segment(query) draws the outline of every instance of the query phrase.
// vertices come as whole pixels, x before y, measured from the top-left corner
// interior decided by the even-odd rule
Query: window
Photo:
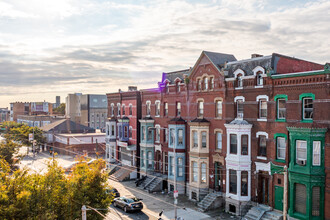
[[[303,119],[313,119],[313,99],[311,98],[303,98]]]
[[[112,102],[111,107],[111,115],[114,116],[114,104]]]
[[[198,171],[197,162],[192,162],[192,168],[193,166],[192,175],[192,180],[193,182],[197,182],[198,178]]]
[[[148,153],[148,168],[152,168],[152,160],[153,160],[152,156],[152,152],[150,150]]]
[[[241,155],[248,155],[248,135],[242,135],[241,138]]]
[[[235,134],[230,134],[230,154],[237,154],[237,135]]]
[[[241,196],[248,196],[248,172],[246,171],[242,171],[241,174]]]
[[[210,89],[213,90],[214,88],[214,77],[211,77],[210,80]]]
[[[115,136],[115,126],[113,125],[111,125],[111,136]]]
[[[117,116],[120,116],[121,114],[121,107],[119,103],[117,105]]]
[[[312,216],[320,216],[320,187],[318,186],[314,186],[312,189]]]
[[[207,137],[207,133],[208,132],[204,131],[200,134],[202,134],[202,148],[206,148],[207,146],[206,141]]]
[[[129,137],[132,138],[132,127],[129,127]]]
[[[160,116],[160,102],[156,102],[155,105],[155,110],[156,116]]]
[[[124,137],[129,137],[128,134],[129,136],[128,131],[128,126],[124,126]]]
[[[166,101],[164,104],[164,116],[168,116],[168,104]]]
[[[165,89],[166,93],[169,93],[169,83],[166,83],[165,85]]]
[[[286,150],[286,141],[284,137],[277,137],[277,159],[284,160],[285,160]]]
[[[203,87],[204,85],[203,90],[208,90],[208,79],[209,78],[205,77],[203,79]]]
[[[237,106],[237,118],[243,118],[243,99],[238,99],[236,104]]]
[[[203,101],[198,101],[198,117],[203,117],[204,113],[204,105]]]
[[[319,141],[313,141],[313,166],[320,166],[321,164],[321,159],[320,155],[321,157],[320,150],[321,142]]]
[[[237,87],[239,88],[243,87],[243,81],[242,76],[240,73],[237,77]]]
[[[277,99],[277,119],[285,119],[286,115],[286,99],[284,99],[280,98],[282,99]]]
[[[267,156],[266,141],[266,136],[264,135],[260,135],[259,138],[258,143],[259,141],[258,156],[262,156],[266,157]]]
[[[172,128],[170,130],[170,145],[174,145],[175,137],[175,130],[176,129]]]
[[[193,147],[198,147],[198,135],[197,131],[193,131]]]
[[[122,105],[122,112],[123,114],[121,115],[125,115],[125,105]]]
[[[181,157],[177,159],[177,163],[178,162],[177,164],[178,168],[178,176],[181,177],[183,176],[183,160]]]
[[[180,86],[179,82],[176,82],[176,91],[179,92],[180,92]]]
[[[307,199],[306,186],[302,184],[296,183],[295,184],[295,212],[297,212],[302,214],[306,214],[306,205]]]
[[[197,90],[200,91],[201,89],[201,80],[199,78],[197,81]]]
[[[183,145],[183,129],[178,129],[178,143],[179,145]]]
[[[176,115],[179,117],[181,116],[181,103],[179,102],[177,102],[176,107],[177,111],[176,109],[177,113]]]
[[[153,133],[151,129],[148,129],[148,134],[147,139],[148,141],[152,140],[152,137]]]
[[[172,177],[173,175],[174,161],[172,156],[170,156],[169,158],[169,162],[170,168],[169,166],[170,174]]]
[[[142,140],[146,140],[146,133],[145,126],[142,126]]]
[[[159,142],[160,140],[160,128],[158,127],[156,127],[156,141]]]
[[[150,108],[151,104],[152,103],[148,102],[146,104],[146,115],[150,115],[151,113],[151,109]]]
[[[301,165],[305,165],[306,164],[301,164],[298,162],[302,161],[306,161],[307,157],[307,141],[297,140],[296,141],[296,160],[297,160],[296,162]]]
[[[201,163],[201,183],[206,183],[206,177],[207,179],[206,170],[206,163]]]
[[[263,81],[262,72],[258,72],[257,75],[257,85],[259,86],[263,85]]]
[[[216,149],[222,149],[222,133],[220,132],[216,132]]]
[[[121,137],[122,137],[122,126],[118,126],[118,130],[119,132],[118,136]]]
[[[231,170],[230,168],[229,173],[229,193],[236,194],[237,194],[237,171],[235,170]]]
[[[168,132],[166,128],[164,131],[164,141],[167,142],[168,142]]]
[[[260,99],[259,102],[259,118],[267,118],[267,100],[265,99]]]
[[[221,118],[222,116],[222,101],[218,100],[216,102],[216,116],[217,118]]]
[[[129,115],[132,116],[132,105],[129,105]]]
[[[141,150],[141,166],[144,167],[144,152],[145,151]]]

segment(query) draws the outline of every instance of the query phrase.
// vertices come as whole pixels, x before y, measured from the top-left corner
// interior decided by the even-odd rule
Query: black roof
[[[56,133],[95,133],[95,129],[93,128],[88,127],[70,120],[71,119],[63,119],[41,127],[41,130],[48,132],[54,131]]]
[[[182,117],[178,117],[180,118],[174,118],[169,121],[178,122],[185,122],[184,118],[183,120]]]
[[[230,54],[220,53],[205,51],[202,52],[215,64],[219,69],[219,67],[224,65],[227,62],[235,61],[237,60],[234,55]]]
[[[192,122],[209,122],[207,119],[203,118],[202,119],[200,118],[196,118],[191,121]]]
[[[162,80],[163,83],[166,79],[171,83],[169,84],[174,84],[175,79],[178,78],[182,80],[184,79],[184,75],[186,74],[188,75],[190,71],[190,69],[187,69],[183,70],[175,71],[173,72],[163,73]]]

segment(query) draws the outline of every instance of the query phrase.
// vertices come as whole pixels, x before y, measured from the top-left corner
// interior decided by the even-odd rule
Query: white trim
[[[261,171],[265,171],[269,173],[270,176],[271,174],[271,166],[270,162],[266,163],[259,162],[255,162],[256,168],[256,172],[257,172],[261,170]]]
[[[267,103],[269,101],[269,97],[266,95],[258,95],[256,99],[256,100],[258,103],[260,99],[266,99]]]
[[[267,160],[267,157],[261,156],[257,156],[257,159],[263,160]]]
[[[178,78],[180,83],[183,81],[178,77],[176,77],[173,82],[177,83],[176,82]]]
[[[256,77],[253,75],[248,75],[250,76],[245,76],[241,78],[243,79],[254,79]]]
[[[239,69],[235,70],[233,74],[234,74],[234,79],[235,77],[236,79],[238,74],[242,74],[242,76],[245,76],[245,74],[243,70],[242,69]]]
[[[263,67],[259,66],[256,67],[252,70],[255,77],[257,73],[257,72],[261,71],[263,75],[265,73],[265,69]]]
[[[263,88],[263,85],[258,85],[253,88]]]
[[[267,140],[268,138],[268,133],[262,131],[258,131],[256,134],[257,139],[260,135],[262,135],[266,136]]]
[[[265,118],[258,118],[257,121],[260,121],[267,122],[267,119]]]
[[[243,102],[245,102],[245,97],[243,96],[237,96],[234,98],[234,102],[237,102],[238,99],[243,99]]]
[[[171,82],[167,79],[166,78],[163,82],[164,83],[168,83],[166,82],[170,83]]]
[[[225,81],[235,81],[235,80],[234,76],[233,78],[225,78]]]

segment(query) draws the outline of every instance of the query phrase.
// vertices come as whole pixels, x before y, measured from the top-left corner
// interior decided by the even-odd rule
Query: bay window
[[[229,193],[236,194],[237,194],[237,171],[235,170],[231,170],[230,168],[229,173]]]
[[[241,174],[241,196],[248,196],[248,171],[242,171]]]
[[[179,162],[177,163],[178,169],[178,176],[181,177],[183,176],[183,160],[180,156],[180,159],[179,157],[177,161]]]
[[[235,134],[230,134],[230,154],[237,154],[237,135]]]
[[[206,171],[206,163],[201,163],[201,183],[206,183],[207,178]]]
[[[297,164],[301,165],[305,165],[307,157],[307,141],[300,140],[296,140],[296,160]]]
[[[207,146],[206,140],[207,138],[207,132],[204,131],[200,134],[202,134],[202,148],[206,148]]]
[[[193,133],[193,147],[198,147],[198,135],[197,131],[192,131]]]
[[[183,145],[183,129],[178,129],[178,143],[179,145]]]
[[[197,182],[198,180],[198,169],[197,162],[192,162],[192,169],[193,167],[192,172],[192,180],[193,182]]]
[[[241,138],[241,155],[248,155],[248,135],[242,135]]]
[[[321,164],[321,142],[319,141],[313,141],[313,161],[312,165],[315,166],[320,166]]]

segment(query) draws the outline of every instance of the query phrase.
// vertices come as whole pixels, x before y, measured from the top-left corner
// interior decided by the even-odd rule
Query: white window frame
[[[286,158],[286,138],[284,137],[276,137],[276,146],[277,154],[276,158],[279,160],[285,160]],[[284,147],[280,147],[279,143],[280,143],[279,139],[284,139],[285,146]],[[284,157],[279,157],[279,152],[281,148],[283,150],[284,148]]]
[[[303,114],[303,119],[306,120],[313,120],[314,108],[314,101],[312,97],[304,97],[302,100]],[[312,100],[313,108],[305,108],[305,101],[306,99],[310,99]],[[306,109],[312,109],[312,115],[311,113],[312,117],[310,118],[305,118],[305,113]]]
[[[321,166],[321,141],[313,141],[313,160],[312,165],[315,166]],[[315,159],[315,155],[318,159],[318,163],[316,163]],[[316,151],[318,147],[318,154]],[[318,144],[318,146],[316,145],[314,144]]]
[[[307,160],[307,141],[305,140],[296,140],[296,160]],[[303,158],[304,157],[299,157],[298,155],[298,151],[301,152],[301,150],[304,151],[305,157]]]
[[[203,116],[204,118],[204,101],[202,100],[198,100],[197,104],[198,106],[198,117],[202,118]]]
[[[196,161],[192,161],[192,182],[198,182],[198,163]]]
[[[160,101],[158,100],[156,101],[155,102],[155,116],[158,117],[160,116]]]
[[[268,113],[267,115],[268,111],[267,113],[268,109],[268,105],[269,97],[266,95],[258,95],[256,99],[256,102],[257,100],[259,106],[258,107],[259,111],[259,115],[257,121],[267,121]],[[266,117],[261,117],[261,102],[263,102],[266,101]]]
[[[156,137],[155,141],[158,142],[160,142],[160,125],[155,125],[156,130],[155,128],[156,133]]]
[[[203,162],[202,161],[200,168],[201,166],[201,176],[200,180],[202,184],[205,183],[207,183],[207,163]]]
[[[182,108],[181,110],[182,105],[181,107],[181,102],[176,102],[176,116],[179,117],[181,116],[181,112]]]
[[[151,112],[151,101],[147,100],[149,101],[146,101],[146,115],[149,116],[150,116]]]
[[[164,105],[164,115],[165,117],[168,116],[168,102],[165,102]]]

